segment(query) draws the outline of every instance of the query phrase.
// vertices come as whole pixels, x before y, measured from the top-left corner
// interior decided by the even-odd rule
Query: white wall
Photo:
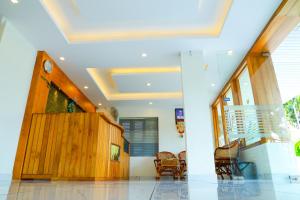
[[[209,89],[211,79],[207,81],[208,77],[206,72],[203,68],[204,63],[203,60],[203,54],[200,50],[195,52],[185,52],[181,54],[182,79],[183,93],[185,117],[186,135],[187,156],[188,162],[188,174],[189,178],[194,178],[202,176],[211,177],[213,180],[216,179],[214,161],[214,151],[213,142],[214,144],[210,104],[211,92]]]
[[[181,138],[177,132],[175,122],[175,108],[183,106],[162,106],[153,104],[153,105],[146,104],[143,106],[117,106],[118,111],[119,113],[119,117],[159,117],[159,151],[168,151],[172,152],[176,154],[184,150],[185,150],[185,138]],[[130,157],[130,176],[155,176],[155,170],[153,160],[156,158],[152,157]]]
[[[11,174],[15,157],[22,121],[30,85],[31,78],[35,61],[36,51],[34,47],[14,28],[12,24],[6,21],[6,23],[2,23],[0,30],[0,66],[1,70],[0,79],[0,100],[1,98],[0,107],[0,174]]]
[[[295,155],[293,144],[289,143],[265,143],[267,144],[262,144],[252,148],[241,151],[241,160],[243,161],[254,162],[257,170],[258,178],[269,179],[282,179],[282,178],[287,180],[289,175],[299,175],[300,171],[297,165],[297,158]]]

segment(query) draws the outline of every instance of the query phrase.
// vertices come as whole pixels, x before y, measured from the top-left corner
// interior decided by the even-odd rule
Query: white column
[[[188,165],[188,172],[189,180],[198,177],[210,177],[216,181],[216,177],[214,163],[214,155],[212,119],[210,105],[209,83],[206,76],[206,72],[203,68],[203,54],[201,50],[196,52],[187,52],[181,53],[182,80],[184,104],[186,136],[186,142]]]

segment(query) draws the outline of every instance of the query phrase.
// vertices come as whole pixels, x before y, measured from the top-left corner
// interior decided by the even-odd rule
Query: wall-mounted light
[[[86,89],[90,88],[88,86],[84,86],[84,89],[88,90]]]
[[[99,106],[102,106],[102,103],[98,103]]]
[[[58,58],[62,61],[65,61],[65,58],[63,57]]]

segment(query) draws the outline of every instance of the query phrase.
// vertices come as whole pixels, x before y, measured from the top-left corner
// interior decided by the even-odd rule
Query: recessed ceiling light
[[[102,106],[102,103],[98,103],[99,106]]]
[[[19,3],[19,0],[11,0],[12,3],[15,4]]]
[[[142,55],[140,55],[144,58],[148,56],[147,55],[146,53],[142,53]]]
[[[226,54],[230,56],[233,55],[233,50],[229,50],[226,52],[228,53]]]
[[[58,58],[62,61],[64,61],[66,59],[63,57]]]
[[[215,83],[212,83],[211,86],[214,87],[215,87]]]
[[[152,105],[153,103],[154,102],[149,102],[149,105]]]
[[[88,86],[84,86],[84,89],[88,89]]]
[[[151,85],[151,83],[149,82],[146,84],[149,88]]]

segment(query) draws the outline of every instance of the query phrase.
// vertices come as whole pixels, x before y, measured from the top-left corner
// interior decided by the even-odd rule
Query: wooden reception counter
[[[129,145],[123,136],[123,128],[111,120],[103,113],[63,113],[59,114],[33,114],[30,131],[22,173],[21,179],[38,179],[61,180],[101,180],[124,179],[128,179],[129,173]],[[114,156],[110,155],[114,152]]]

